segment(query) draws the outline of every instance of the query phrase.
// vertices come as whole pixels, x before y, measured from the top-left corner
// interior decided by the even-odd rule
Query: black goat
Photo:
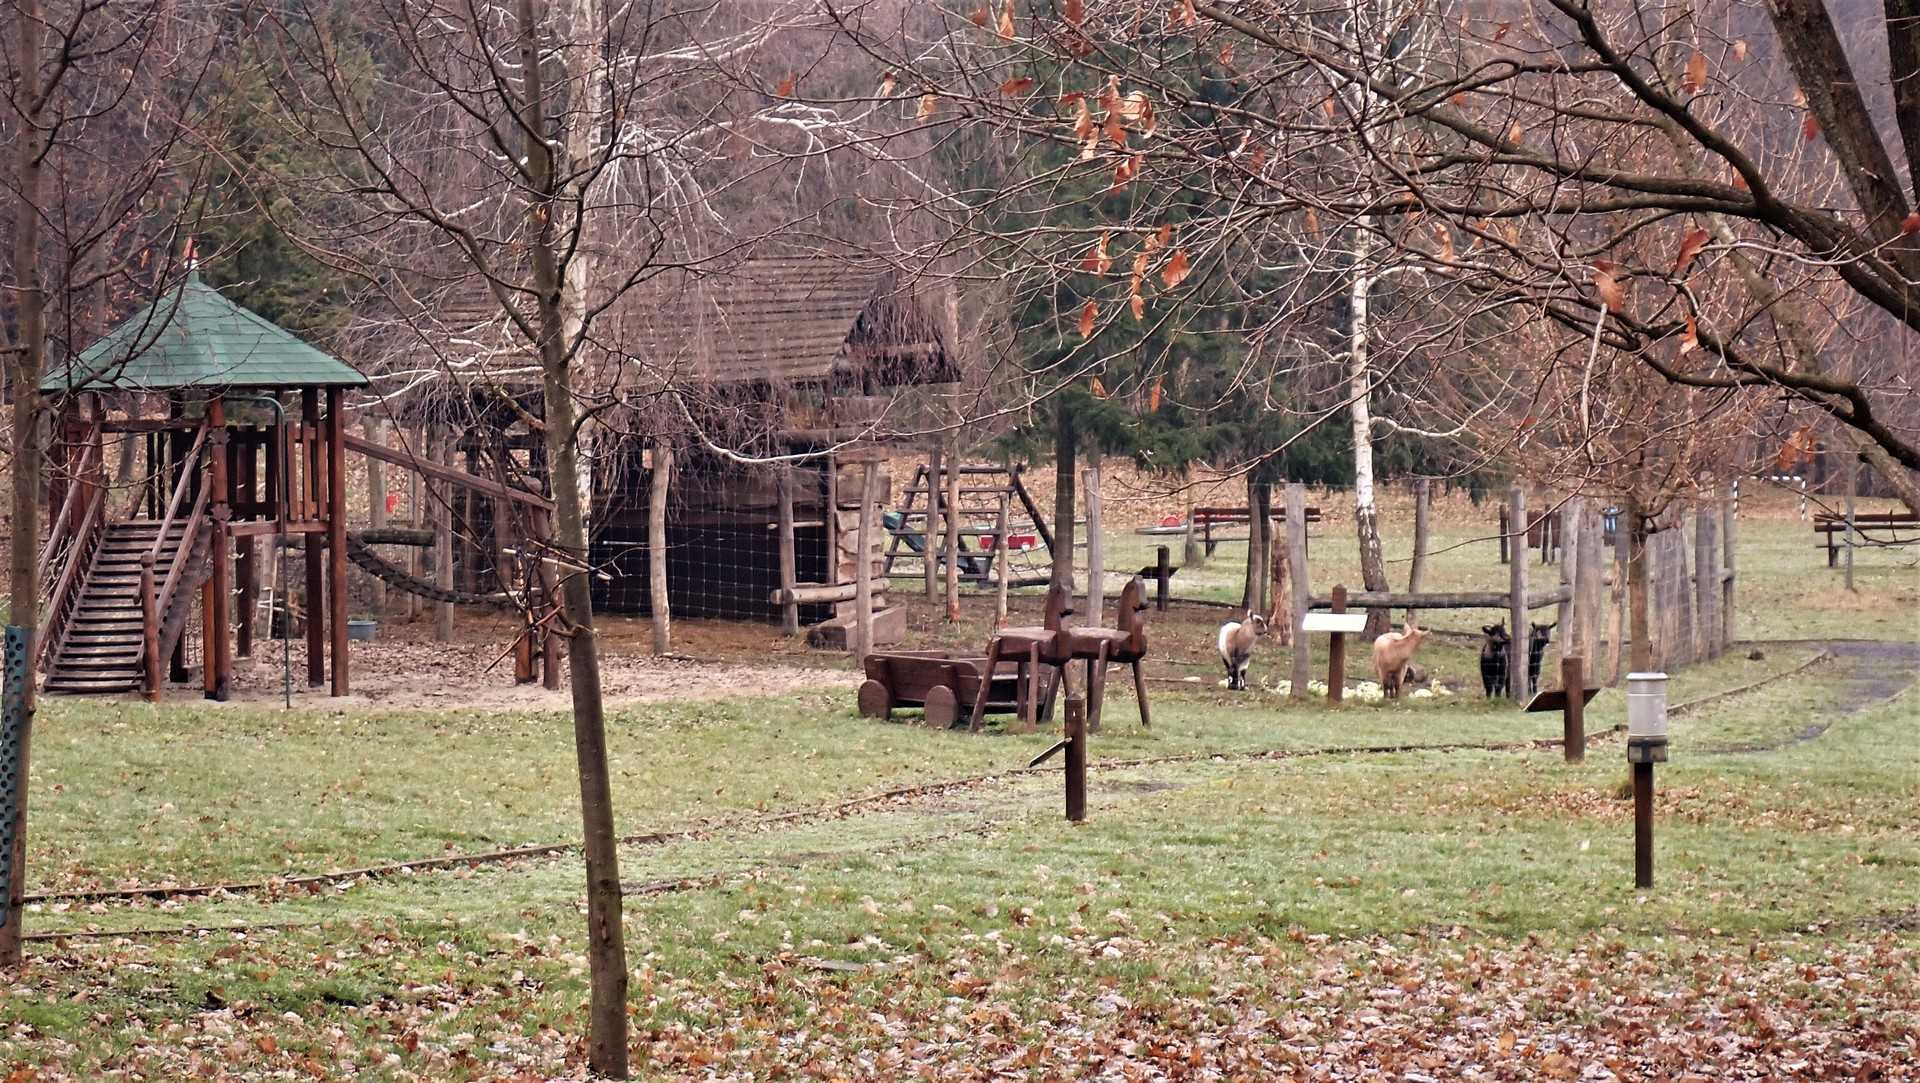
[[[1557,622],[1544,625],[1529,623],[1528,658],[1529,687],[1537,691],[1540,686],[1540,672],[1543,658],[1550,639],[1551,632],[1557,626]]]
[[[1510,636],[1502,623],[1483,627],[1483,644],[1480,656],[1480,669],[1485,694],[1488,699],[1507,696],[1510,685]]]

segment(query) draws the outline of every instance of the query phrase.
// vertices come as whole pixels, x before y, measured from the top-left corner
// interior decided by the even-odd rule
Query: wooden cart
[[[945,650],[873,653],[864,658],[865,680],[858,691],[858,705],[861,715],[890,721],[894,708],[921,708],[925,726],[947,729],[961,718],[961,704],[973,705],[986,665],[985,657],[956,654]],[[999,665],[989,688],[986,710],[993,713],[1014,713],[1020,711],[1020,694],[1024,684],[1020,670],[1022,664],[1009,661]]]

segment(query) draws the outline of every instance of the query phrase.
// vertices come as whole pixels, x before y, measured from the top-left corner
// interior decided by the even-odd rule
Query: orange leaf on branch
[[[1083,24],[1085,17],[1084,0],[1066,0],[1063,4],[1063,16],[1068,24],[1077,27]]]
[[[1678,351],[1680,356],[1684,356],[1698,347],[1697,325],[1694,316],[1690,313],[1685,316],[1685,328]]]
[[[921,95],[916,113],[916,119],[923,120],[932,116],[936,110],[938,101],[938,95],[931,93]]]
[[[1616,266],[1609,260],[1595,260],[1592,265],[1593,279],[1596,292],[1608,312],[1618,313],[1623,310],[1625,302],[1625,290],[1615,274]]]
[[[1788,437],[1780,449],[1776,457],[1776,466],[1782,473],[1792,469],[1795,465],[1810,459],[1813,448],[1813,438],[1811,425],[1803,425]]]
[[[1005,40],[1012,40],[1016,38],[1013,4],[1012,0],[1008,0],[1002,10],[997,29],[998,36]]]
[[[1090,378],[1089,391],[1094,397],[1105,400],[1109,394],[1103,383],[1097,375]]]
[[[1098,312],[1096,303],[1090,299],[1083,306],[1078,319],[1078,329],[1083,340],[1091,338],[1095,330]]]
[[[1184,248],[1175,250],[1161,271],[1161,279],[1166,289],[1171,290],[1177,287],[1188,275],[1190,271],[1189,260]]]
[[[1230,40],[1220,49],[1217,55],[1218,62],[1224,66],[1229,66],[1232,64],[1234,55],[1234,43]]]
[[[1821,130],[1820,122],[1812,113],[1808,113],[1802,120],[1802,133],[1805,140],[1810,141],[1818,137]]]
[[[1097,244],[1085,255],[1078,266],[1081,271],[1098,275],[1106,275],[1110,269],[1113,261],[1109,253],[1110,234],[1103,232]]]
[[[1696,51],[1690,57],[1685,67],[1681,82],[1682,89],[1690,93],[1697,93],[1705,88],[1708,75],[1708,60],[1704,53]]]
[[[1705,246],[1710,236],[1706,229],[1697,227],[1687,231],[1676,254],[1672,275],[1676,277],[1683,276],[1692,263]]]
[[[1001,95],[1010,97],[1019,96],[1031,91],[1036,84],[1036,80],[1029,76],[1017,76],[1008,79],[999,86],[998,91]]]
[[[1115,169],[1113,182],[1108,193],[1116,193],[1124,190],[1138,174],[1143,160],[1141,155],[1135,154],[1120,160]]]
[[[778,85],[775,92],[776,97],[787,98],[792,97],[797,85],[797,73],[789,73]]]
[[[982,5],[970,15],[971,22],[978,27],[984,28],[988,25],[992,18],[989,7]]]
[[[1161,406],[1164,378],[1164,374],[1157,377],[1149,393],[1148,406],[1148,413],[1157,412]]]
[[[1920,231],[1920,213],[1910,213],[1901,220],[1900,228],[1902,235],[1910,235]]]

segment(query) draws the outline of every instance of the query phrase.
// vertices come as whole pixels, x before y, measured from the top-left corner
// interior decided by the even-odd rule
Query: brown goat
[[[1387,699],[1400,699],[1406,671],[1414,654],[1428,632],[1408,620],[1401,632],[1389,632],[1378,637],[1373,644],[1373,662],[1377,678]]]

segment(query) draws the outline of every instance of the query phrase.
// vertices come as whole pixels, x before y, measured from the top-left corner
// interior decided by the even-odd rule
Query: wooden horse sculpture
[[[1150,726],[1149,709],[1142,664],[1147,652],[1145,611],[1147,607],[1144,582],[1140,576],[1133,576],[1120,594],[1115,628],[1076,628],[1067,630],[1069,660],[1086,660],[1089,708],[1088,731],[1097,731],[1101,715],[1107,667],[1112,664],[1131,665],[1142,727]]]
[[[990,640],[980,688],[973,703],[969,730],[978,732],[983,726],[987,689],[1002,659],[1018,662],[1021,667],[1019,718],[1028,727],[1036,724],[1039,701],[1038,673],[1044,665],[1058,672],[1068,661],[1065,620],[1072,613],[1070,593],[1057,583],[1048,591],[1042,627],[1002,627]]]

